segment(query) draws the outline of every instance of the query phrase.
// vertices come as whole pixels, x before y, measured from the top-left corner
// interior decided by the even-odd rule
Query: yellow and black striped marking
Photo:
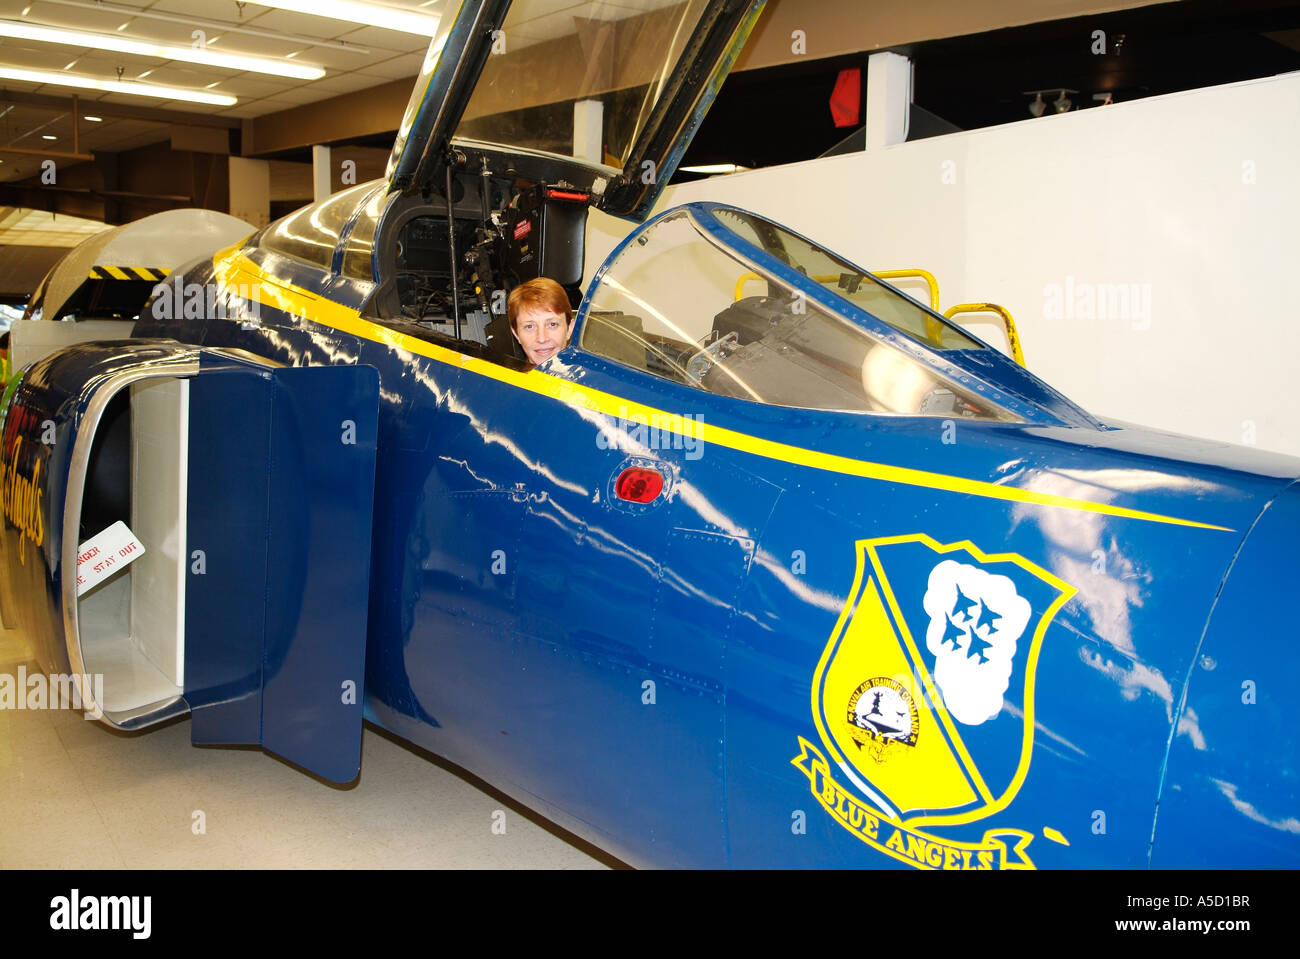
[[[88,278],[93,279],[144,280],[155,282],[161,281],[169,275],[170,270],[165,268],[154,268],[102,265],[96,265],[89,270]]]

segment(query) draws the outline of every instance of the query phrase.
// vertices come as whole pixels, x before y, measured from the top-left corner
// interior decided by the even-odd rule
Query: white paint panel
[[[14,370],[20,370],[53,353],[78,343],[130,337],[135,321],[91,320],[80,322],[54,322],[43,320],[16,320],[11,325],[11,365]]]
[[[188,436],[188,380],[165,378],[144,381],[131,386],[131,430],[132,530],[148,551],[131,566],[131,636],[143,655],[177,686],[183,686],[185,571],[185,531]]]

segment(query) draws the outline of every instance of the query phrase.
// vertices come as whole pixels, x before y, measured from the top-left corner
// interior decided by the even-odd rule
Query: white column
[[[313,145],[312,154],[313,199],[318,202],[330,196],[332,192],[331,181],[330,156],[331,152],[329,145]]]
[[[892,52],[879,52],[871,55],[868,59],[866,101],[866,149],[871,150],[902,142],[906,139],[909,113],[912,97],[912,64],[908,58]]]
[[[603,163],[603,104],[600,100],[577,100],[574,105],[573,142],[573,157],[595,163]]]
[[[230,156],[228,166],[229,198],[229,213],[260,229],[270,223],[270,187],[269,164],[267,160]]]

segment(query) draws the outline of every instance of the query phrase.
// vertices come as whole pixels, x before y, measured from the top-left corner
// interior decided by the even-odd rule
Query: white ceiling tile
[[[127,29],[119,32],[115,30],[97,31],[110,35],[116,34],[129,39],[145,42],[161,43],[189,48],[194,41],[192,35],[193,25],[164,22],[135,18]]]
[[[277,109],[314,102],[335,95],[315,90],[310,87],[304,86],[284,90],[267,99],[272,100],[280,105]]]
[[[273,108],[267,108],[255,103],[250,104],[237,104],[232,107],[218,109],[214,115],[242,119],[252,118],[267,113],[278,112]]]
[[[367,86],[382,82],[379,78],[362,76],[354,72],[331,74],[317,81],[300,82],[294,85],[294,89],[322,92],[329,96],[361,89],[363,85]]]
[[[264,108],[263,113],[271,113],[283,111],[310,101],[303,100],[288,94],[283,93],[260,98],[255,102],[258,106]]]
[[[214,31],[209,34],[212,50],[217,52],[282,59],[291,53],[304,49],[304,44],[289,38],[270,38],[236,32],[227,32],[221,35]],[[307,56],[299,55],[301,60],[309,62]]]
[[[430,43],[430,38],[369,25],[358,27],[353,25],[348,28],[348,32],[340,33],[338,39],[368,47],[377,52],[396,53],[418,52],[422,54],[426,51]]]
[[[258,29],[324,39],[332,39],[356,27],[344,21],[275,9],[270,9],[258,17],[253,23]],[[260,9],[250,3],[245,9],[249,10]]]
[[[164,100],[156,98],[116,93],[106,93],[101,99],[105,102],[138,107],[143,106],[199,114],[212,113],[214,109],[211,105],[201,104],[177,100]],[[47,85],[44,92],[54,92],[54,88]]]
[[[10,43],[0,44],[0,65],[36,70],[59,70],[67,63],[79,57],[85,51],[81,50],[64,50],[64,56],[52,60],[48,49],[35,49]]]
[[[24,3],[16,4],[17,8],[14,12],[2,14],[7,18],[38,24],[68,28],[101,32],[114,32],[117,25],[134,19],[119,12],[90,10],[83,8],[36,2],[31,4],[31,11],[28,17],[22,19],[21,10],[28,4]]]
[[[150,6],[149,11],[193,17],[200,20],[228,22],[233,25],[246,25],[257,24],[263,14],[268,12],[268,8],[250,3],[244,6],[242,13],[235,2],[213,2],[213,0],[159,0]]]
[[[245,73],[221,81],[211,92],[233,95],[243,99],[254,99],[275,95],[287,88],[285,84],[295,81],[280,81],[257,74]]]
[[[93,73],[105,75],[115,79],[117,66],[124,67],[123,79],[132,79],[145,70],[157,70],[172,62],[158,58],[91,49],[80,55],[76,66],[69,72]]]
[[[154,83],[200,89],[214,82],[220,83],[242,74],[234,74],[230,71],[198,64],[191,64],[178,61],[165,61],[153,68],[149,76],[139,80],[143,83]],[[128,73],[128,78],[136,75]]]
[[[322,67],[329,73],[351,70],[361,68],[376,59],[376,51],[370,50],[364,53],[319,46],[305,46],[296,48],[303,51],[293,60]],[[383,51],[380,56],[385,56],[389,52]]]
[[[413,82],[419,73],[423,59],[423,54],[415,53],[395,57],[379,62],[371,63],[357,73],[391,79],[411,78]]]

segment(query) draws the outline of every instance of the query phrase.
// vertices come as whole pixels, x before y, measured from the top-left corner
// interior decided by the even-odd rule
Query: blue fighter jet
[[[1296,647],[1288,607],[1300,570],[1300,460],[1099,420],[997,350],[820,244],[746,210],[699,201],[646,218],[760,12],[761,2],[579,3],[553,31],[527,30],[505,0],[448,3],[381,180],[346,189],[171,274],[145,302],[131,340],[74,345],[22,370],[2,414],[4,607],[34,642],[48,671],[83,678],[74,691],[105,724],[130,731],[188,712],[195,744],[256,744],[331,782],[358,776],[363,721],[450,759],[624,861],[639,866],[977,869],[1299,866]],[[558,281],[575,311],[568,343],[534,367],[520,350],[508,316],[509,292],[538,276]],[[594,275],[584,275],[585,226],[593,207],[636,224]],[[859,722],[858,701],[890,707],[876,738]],[[546,63],[586,63],[550,90]],[[569,132],[568,115],[600,134],[580,144]]]

